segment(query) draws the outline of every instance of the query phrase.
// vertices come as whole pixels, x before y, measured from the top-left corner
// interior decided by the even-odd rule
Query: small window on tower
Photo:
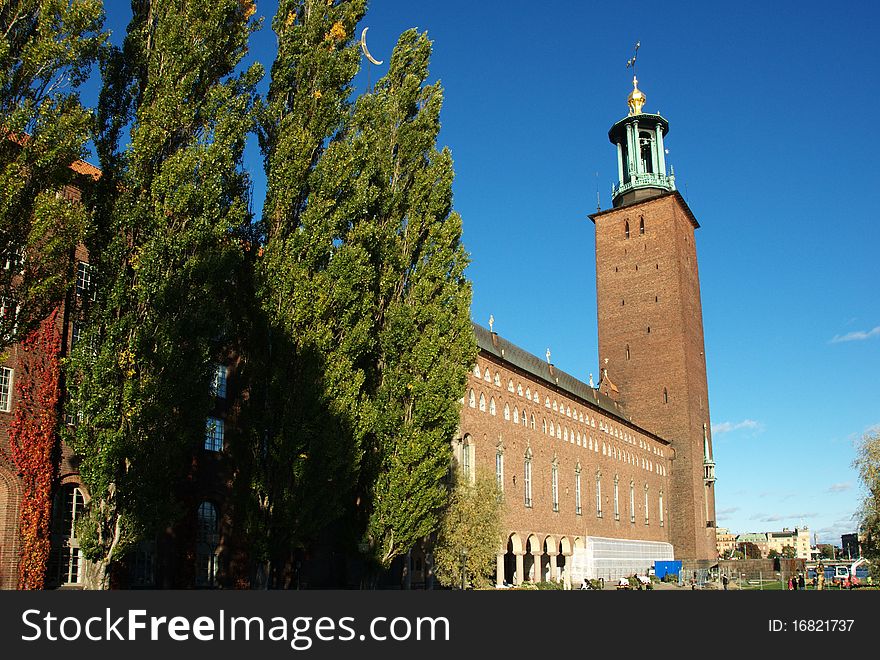
[[[668,402],[668,392],[667,388],[664,388],[663,393],[663,398],[664,404],[667,404]]]
[[[640,216],[640,224],[639,231],[640,235],[644,235],[645,233],[645,225],[644,218]]]
[[[629,239],[630,237],[630,229],[628,221],[629,220],[625,221],[625,239]]]
[[[629,360],[631,356],[630,349],[629,345],[626,345],[626,359]]]

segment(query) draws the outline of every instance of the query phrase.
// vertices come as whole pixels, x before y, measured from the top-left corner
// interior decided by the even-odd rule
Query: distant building
[[[792,530],[785,528],[778,532],[768,532],[767,537],[768,551],[773,550],[782,555],[784,547],[791,546],[795,551],[795,558],[809,560],[811,556],[810,553],[810,538],[809,529],[806,527],[798,528],[796,527]]]
[[[752,543],[757,546],[762,558],[766,558],[768,554],[769,550],[768,542],[766,533],[747,533],[736,536],[736,545],[737,549],[741,549],[741,546],[746,543]]]
[[[849,558],[856,558],[861,556],[861,549],[859,535],[855,533],[841,535],[841,540],[842,556]]]
[[[716,528],[716,546],[719,557],[725,557],[731,552],[736,549],[736,535],[732,534],[728,528]]]

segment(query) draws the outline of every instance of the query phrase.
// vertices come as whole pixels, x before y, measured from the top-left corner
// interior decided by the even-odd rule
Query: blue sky
[[[736,532],[765,531],[806,524],[825,542],[840,543],[840,534],[852,531],[861,491],[852,464],[855,440],[880,422],[880,298],[875,289],[880,276],[880,220],[874,201],[880,176],[871,111],[879,87],[874,27],[880,18],[876,4],[865,2],[694,2],[494,2],[373,0],[365,20],[372,54],[386,63],[368,72],[372,82],[385,73],[395,39],[406,28],[426,30],[435,43],[430,75],[446,89],[440,143],[450,147],[456,163],[455,206],[462,216],[474,290],[472,318],[483,325],[494,314],[496,332],[540,356],[550,347],[555,365],[583,379],[598,371],[593,226],[587,214],[610,205],[610,188],[616,177],[616,157],[606,130],[626,114],[632,74],[624,66],[639,40],[638,77],[650,112],[661,112],[671,123],[666,143],[679,187],[702,226],[697,235],[717,482],[717,523]],[[275,41],[269,25],[275,2],[256,1],[267,23],[254,38],[251,56],[271,66]],[[109,2],[108,24],[119,41],[129,15],[126,2]],[[251,144],[246,164],[254,179],[257,208],[262,199],[262,162]],[[359,92],[367,88],[366,70],[355,80]]]

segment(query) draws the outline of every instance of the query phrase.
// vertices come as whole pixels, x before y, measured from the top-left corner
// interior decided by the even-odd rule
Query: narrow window
[[[215,587],[219,562],[218,552],[219,538],[219,525],[217,509],[213,503],[204,501],[199,506],[197,514],[198,519],[196,541],[196,585],[200,587]]]
[[[507,388],[509,392],[513,393],[514,391],[514,385],[512,380],[509,380],[508,382],[508,386]]]
[[[503,413],[504,419],[508,421],[510,420],[510,411],[509,406],[506,402],[504,408]],[[516,423],[516,414],[514,420]]]
[[[664,404],[668,404],[668,392],[667,388],[664,387],[663,394],[663,400]]]
[[[496,452],[496,483],[499,491],[503,492],[504,488],[503,487],[504,483],[503,474],[503,453],[499,448]]]
[[[630,519],[631,523],[635,523],[636,515],[635,517],[634,500],[634,484],[632,480],[630,483]]]
[[[489,405],[489,409],[490,415],[495,416],[496,414],[496,406],[495,402],[494,397],[491,397]]]
[[[497,371],[494,376],[494,385],[499,387],[501,386],[501,382],[500,375]]]
[[[492,380],[488,367],[486,367],[484,375],[484,380],[487,382],[492,382]]]
[[[640,219],[640,224],[639,231],[640,235],[644,235],[645,233],[645,224],[644,219],[642,216]]]
[[[613,499],[614,503],[614,519],[619,521],[619,480],[617,476],[615,476],[614,481]]]
[[[582,515],[581,483],[581,474],[580,465],[577,465],[575,472],[575,509],[576,515]]]
[[[478,378],[481,378],[482,375],[481,372],[479,365],[475,365],[473,371],[473,375]]]
[[[628,220],[625,220],[625,239],[629,239],[630,237],[630,229],[629,225]]]
[[[551,468],[551,482],[552,504],[552,509],[555,513],[559,511],[558,488],[558,466],[555,462]]]
[[[92,287],[92,281],[93,267],[88,263],[80,261],[77,266],[77,271],[75,292],[77,296],[82,297],[90,294],[91,301],[95,299],[95,293]]]
[[[664,516],[663,497],[663,493],[662,489],[659,493],[659,523],[661,527],[664,526]]]
[[[227,381],[227,367],[218,363],[215,367],[212,379],[211,388],[211,392],[216,398],[226,399]]]
[[[462,459],[461,463],[462,467],[462,473],[465,479],[469,481],[471,480],[471,469],[472,465],[471,456],[473,448],[470,436],[465,435],[462,445]]]
[[[530,428],[533,430],[537,429],[536,428],[536,421],[533,413],[530,418]],[[525,416],[525,411],[523,411],[523,416]]]
[[[486,412],[486,401],[484,396],[481,392],[479,400],[479,410],[482,412]]]
[[[84,499],[82,491],[73,484],[65,484],[58,492],[54,501],[53,519],[51,525],[51,550],[48,577],[51,582],[59,586],[67,584],[81,583],[82,552],[80,548],[76,532],[77,522],[83,513]]]
[[[532,495],[531,480],[532,476],[531,471],[531,459],[530,455],[527,455],[524,461],[524,504],[527,508],[532,506]]]
[[[601,473],[597,472],[596,477],[596,514],[598,518],[602,518],[602,504],[601,481]]]
[[[3,366],[0,370],[0,411],[5,412],[10,412],[11,407],[13,376],[14,370]]]
[[[644,505],[645,521],[645,525],[649,525],[649,488],[647,484],[645,484],[644,489]]]
[[[626,345],[625,353],[626,355],[626,360],[630,360],[631,354],[629,345]]]
[[[469,393],[469,407],[474,408],[475,408],[476,404],[475,394],[473,390],[471,389]]]
[[[204,447],[205,451],[221,452],[224,445],[224,420],[213,417],[208,417],[206,424],[206,429]]]

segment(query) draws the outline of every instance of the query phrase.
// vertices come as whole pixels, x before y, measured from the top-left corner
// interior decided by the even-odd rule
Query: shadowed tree
[[[864,489],[864,496],[858,514],[861,552],[862,556],[870,560],[870,572],[874,580],[880,580],[880,430],[875,428],[865,433],[857,446],[857,456],[854,463]]]
[[[210,380],[213,363],[226,339],[231,283],[247,249],[253,245],[247,201],[248,180],[240,165],[245,138],[253,123],[254,86],[263,73],[257,65],[238,75],[235,70],[246,51],[255,7],[250,0],[195,3],[182,0],[136,0],[123,49],[114,51],[105,63],[96,142],[104,174],[89,202],[95,213],[95,229],[86,237],[95,289],[80,297],[87,324],[74,350],[68,378],[71,394],[69,413],[81,419],[70,439],[81,459],[80,472],[92,498],[79,532],[85,557],[98,563],[96,575],[87,575],[87,586],[106,586],[112,564],[139,539],[149,538],[182,515],[173,493],[190,454],[204,442],[206,418],[211,403]]]

